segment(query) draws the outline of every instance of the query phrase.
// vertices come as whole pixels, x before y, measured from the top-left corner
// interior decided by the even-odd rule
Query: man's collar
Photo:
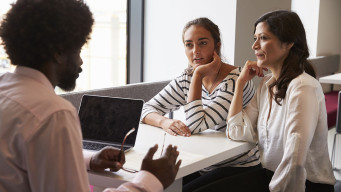
[[[54,93],[54,88],[51,83],[45,75],[41,72],[35,69],[29,67],[21,66],[17,66],[14,72],[16,74],[22,75],[39,82],[43,84],[43,85],[49,89],[51,89]]]

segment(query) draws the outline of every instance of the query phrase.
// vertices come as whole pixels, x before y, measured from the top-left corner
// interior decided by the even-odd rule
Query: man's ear
[[[61,53],[61,51],[60,53],[59,51],[55,53],[54,56],[54,60],[58,63],[62,63],[63,61],[63,57]]]

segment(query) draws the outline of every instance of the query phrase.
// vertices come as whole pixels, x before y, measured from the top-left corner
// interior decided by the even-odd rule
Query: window
[[[127,0],[85,0],[93,14],[95,22],[93,27],[90,41],[82,47],[81,56],[83,63],[82,67],[83,71],[77,80],[75,91],[80,91],[104,88],[126,84],[127,75],[127,58],[126,60],[127,50]],[[62,93],[62,91],[57,87],[55,92]]]
[[[10,71],[12,71],[16,68],[14,66],[10,64],[10,60],[8,59],[7,54],[6,54],[3,46],[1,44],[0,47],[0,74]],[[10,4],[15,1],[13,0],[4,0],[0,1],[0,20],[2,20],[4,14],[10,9]],[[0,43],[2,43],[1,41],[1,37],[0,39]]]
[[[95,22],[93,27],[90,41],[82,47],[81,56],[83,63],[82,67],[83,71],[78,79],[75,91],[81,91],[93,89],[97,89],[115,86],[124,85],[127,83],[127,20],[127,3],[134,0],[85,0],[93,14]],[[11,65],[3,47],[4,46],[0,46],[0,74],[9,71],[13,71],[15,67]],[[10,4],[16,1],[13,0],[0,0],[0,20],[6,12],[11,8]],[[56,87],[56,93],[63,93],[63,91]]]

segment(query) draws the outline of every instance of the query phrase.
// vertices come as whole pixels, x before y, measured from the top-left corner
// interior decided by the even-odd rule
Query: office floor
[[[341,192],[341,136],[340,134],[339,136],[337,136],[336,148],[335,157],[335,164],[336,168],[340,169],[340,170],[336,170],[334,171],[334,175],[336,178],[337,182],[335,186],[335,192]],[[328,144],[329,154],[331,158],[332,153],[332,149],[333,145],[334,137],[336,131],[335,128],[328,130]]]

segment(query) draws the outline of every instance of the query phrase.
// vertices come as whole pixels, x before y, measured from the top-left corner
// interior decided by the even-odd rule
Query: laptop
[[[136,130],[128,136],[124,145],[124,150],[127,151],[134,147],[140,120],[140,118],[144,101],[140,99],[136,99],[90,95],[83,95],[79,111],[79,116],[83,137],[83,149],[98,151],[106,146],[111,146],[121,149],[121,144],[126,134],[133,128]]]

